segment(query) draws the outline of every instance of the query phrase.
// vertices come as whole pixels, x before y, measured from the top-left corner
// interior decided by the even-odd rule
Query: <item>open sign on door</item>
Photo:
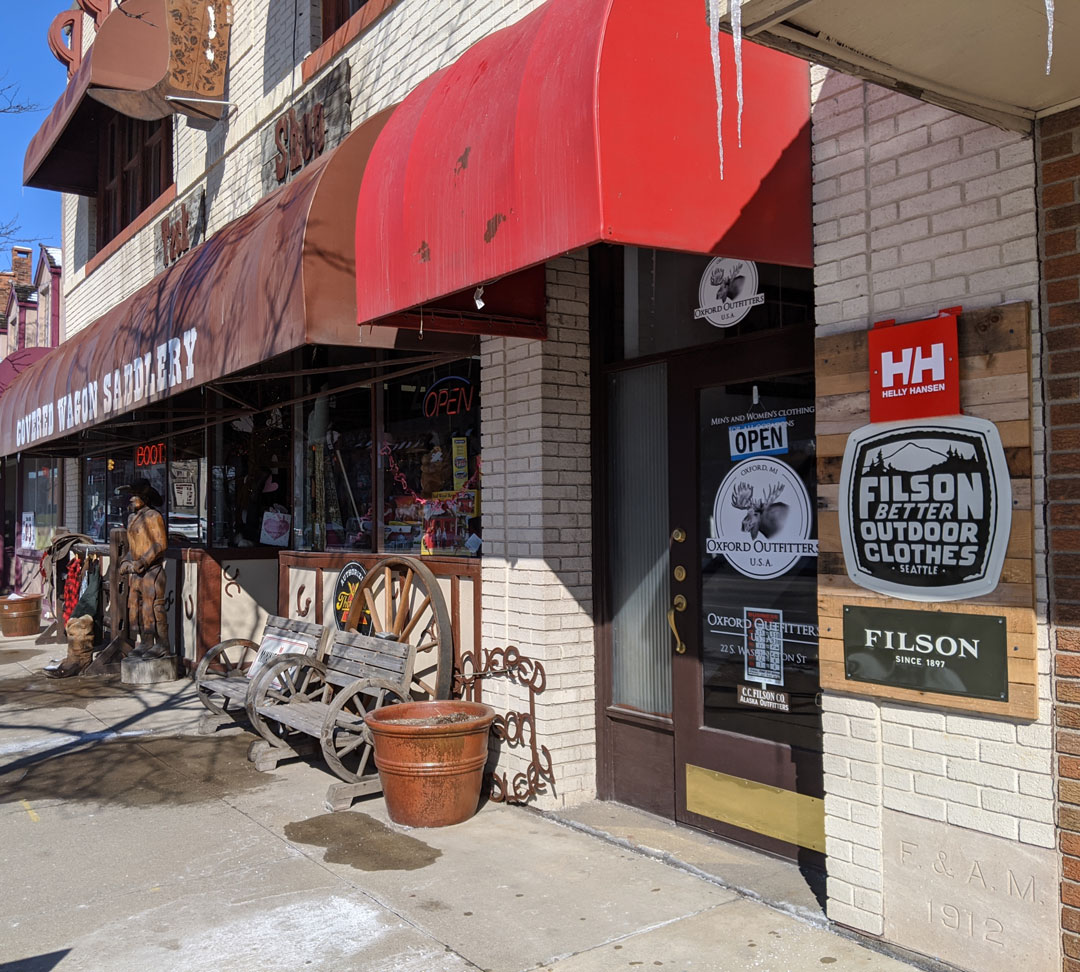
[[[761,420],[729,427],[729,436],[731,457],[732,461],[759,455],[776,455],[788,453],[788,426],[786,418],[777,420]]]

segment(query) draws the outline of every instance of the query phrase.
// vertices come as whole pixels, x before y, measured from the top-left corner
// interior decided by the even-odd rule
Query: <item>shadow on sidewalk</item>
[[[70,953],[70,949],[65,949],[22,959],[11,962],[0,963],[0,972],[51,972]]]
[[[275,776],[258,772],[246,757],[250,737],[236,735],[213,738],[183,737],[162,737],[128,741],[112,741],[43,759],[21,761],[27,764],[17,771],[10,766],[0,771],[0,778],[5,780],[3,803],[24,802],[32,806],[45,801],[84,801],[96,804],[112,804],[130,807],[177,806],[211,801],[225,794],[257,789],[275,784]]]

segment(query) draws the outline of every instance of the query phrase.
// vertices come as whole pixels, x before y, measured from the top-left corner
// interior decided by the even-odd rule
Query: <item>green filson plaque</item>
[[[1008,701],[1007,633],[1005,617],[872,608],[845,605],[843,631],[846,679],[917,690],[998,701]]]

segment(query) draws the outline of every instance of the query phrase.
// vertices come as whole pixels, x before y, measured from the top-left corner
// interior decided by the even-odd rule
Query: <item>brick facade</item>
[[[493,337],[482,340],[481,404],[484,472],[481,509],[483,524],[482,608],[484,649],[513,645],[546,668],[547,686],[537,705],[537,741],[551,752],[555,785],[536,805],[546,808],[566,806],[595,796],[596,757],[592,575],[589,364],[589,270],[587,253],[575,253],[547,263],[548,339],[544,342]],[[485,684],[483,697],[500,710],[528,710],[527,691],[496,679]],[[499,768],[512,776],[523,771],[529,759],[524,749],[503,749]]]
[[[815,67],[812,74],[816,320],[820,334],[866,329],[876,319],[912,320],[934,315],[941,307],[961,305],[968,310],[1016,300],[1029,301],[1033,306],[1034,510],[1043,504],[1045,451],[1041,396],[1038,247],[1034,145],[1029,139],[830,71]],[[1047,849],[1055,845],[1049,635],[1046,619],[1046,531],[1037,522],[1035,542],[1039,659],[1040,720],[1033,724],[949,713],[826,692],[823,700],[829,916],[834,920],[877,936],[884,931],[882,813],[886,809]]]
[[[311,14],[318,0],[301,0],[297,22],[265,0],[234,0],[228,84],[229,110],[225,119],[207,129],[178,116],[174,123],[174,167],[177,201],[187,201],[205,192],[208,236],[248,211],[263,196],[263,131],[272,129],[281,112],[301,99],[308,87],[302,83],[302,61],[313,49],[315,31]],[[422,0],[399,0],[311,81],[313,86],[342,60],[350,61],[352,128],[382,109],[401,100],[425,77],[452,62],[480,37],[516,21],[540,4],[541,0],[465,0],[456,4],[433,5]],[[155,243],[160,234],[156,218],[88,276],[85,264],[95,255],[95,201],[65,194],[63,208],[64,271],[63,284],[67,318],[65,337],[70,337],[151,280],[161,267],[155,264]],[[91,20],[85,17],[84,38],[95,36]]]
[[[1051,594],[1050,617],[1055,654],[1055,747],[1059,780],[1057,809],[1063,869],[1061,922],[1065,972],[1080,972],[1080,714],[1080,310],[1080,180],[1080,108],[1041,120],[1037,140],[1039,165],[1040,237],[1043,258],[1046,394],[1050,448],[1046,511],[1049,533]]]

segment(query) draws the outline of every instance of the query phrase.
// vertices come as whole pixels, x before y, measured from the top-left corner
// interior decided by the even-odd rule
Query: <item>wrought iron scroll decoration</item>
[[[301,601],[307,585],[301,584],[297,590],[296,599],[296,609],[298,618],[302,618],[306,617],[311,607],[312,600],[309,596],[301,605]]]
[[[550,789],[555,794],[555,784],[550,754],[547,747],[538,745],[535,724],[535,699],[546,688],[546,675],[542,664],[520,654],[515,646],[472,652],[463,652],[461,658],[461,673],[456,675],[459,694],[464,700],[479,701],[481,679],[499,676],[506,677],[529,690],[529,711],[512,711],[496,715],[492,727],[492,734],[512,748],[528,745],[532,757],[524,772],[515,773],[511,781],[504,772],[485,774],[490,787],[489,798],[492,802],[524,803]]]

